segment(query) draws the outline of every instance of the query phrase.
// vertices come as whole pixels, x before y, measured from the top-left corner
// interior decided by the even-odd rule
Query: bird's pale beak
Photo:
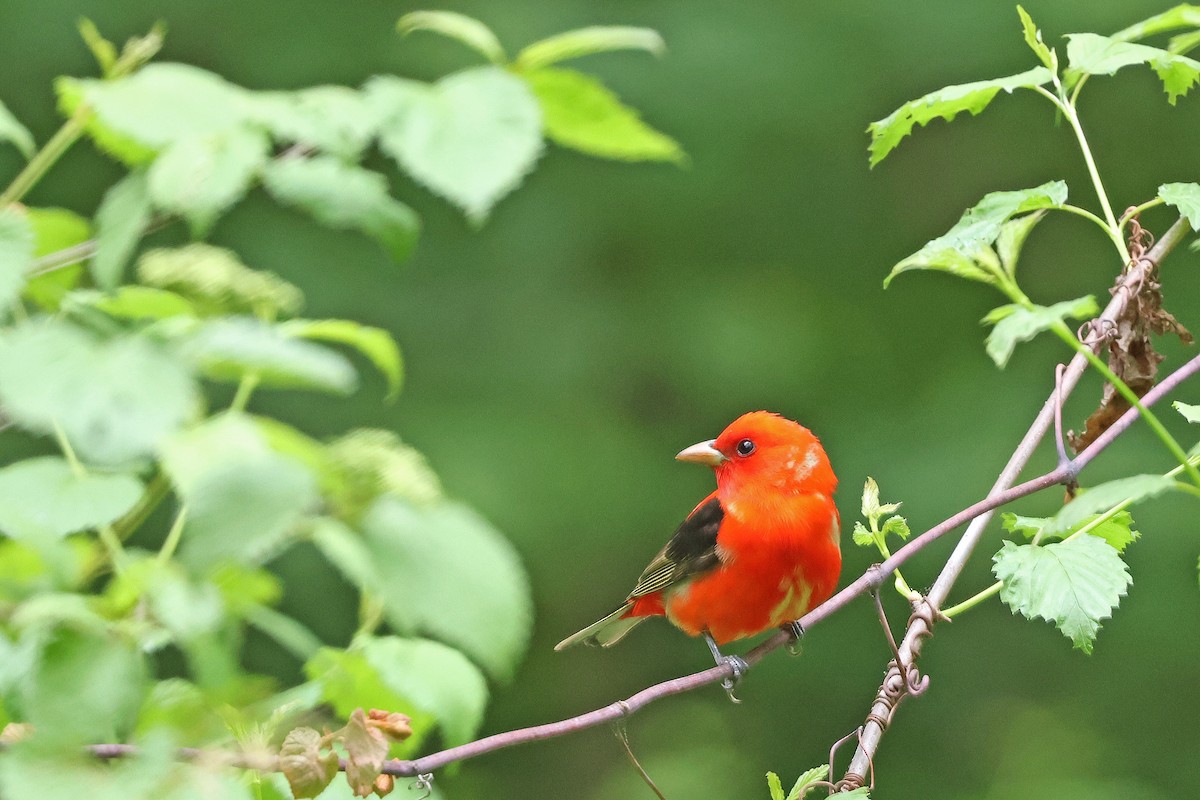
[[[714,447],[716,440],[709,440],[691,446],[678,453],[675,458],[680,461],[703,464],[716,467],[728,459]]]

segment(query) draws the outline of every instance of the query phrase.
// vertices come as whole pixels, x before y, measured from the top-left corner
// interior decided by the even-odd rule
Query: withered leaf
[[[312,798],[324,791],[338,771],[339,764],[337,754],[330,749],[319,732],[309,727],[300,727],[289,732],[282,745],[279,758],[279,767],[288,781],[295,798]]]
[[[364,711],[360,707],[352,713],[348,723],[339,733],[347,754],[346,778],[356,797],[367,797],[376,790],[376,778],[380,775],[383,763],[387,756],[389,745],[384,733],[370,724]]]

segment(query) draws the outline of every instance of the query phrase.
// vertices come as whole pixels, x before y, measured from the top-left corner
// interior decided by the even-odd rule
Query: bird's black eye
[[[742,439],[736,446],[736,451],[739,456],[746,457],[753,453],[756,447],[753,441],[749,439]]]

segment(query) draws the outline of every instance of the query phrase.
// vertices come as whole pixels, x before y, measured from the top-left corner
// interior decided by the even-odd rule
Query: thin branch
[[[989,496],[1000,495],[1006,492],[1026,465],[1052,423],[1056,409],[1073,390],[1087,366],[1087,358],[1081,353],[1075,356],[1063,373],[1058,386],[1044,404],[1040,412],[998,478]],[[1120,317],[1144,280],[1187,235],[1192,229],[1186,219],[1180,217],[1138,262],[1125,272],[1113,291],[1112,299],[1097,320],[1103,325]],[[992,516],[990,511],[977,517],[967,529],[927,595],[927,601],[934,609],[943,605],[979,541]],[[846,773],[848,777],[865,775],[885,731],[872,717],[889,718],[895,707],[878,696],[864,725],[857,750]],[[919,656],[923,641],[932,631],[923,619],[916,618],[911,623],[900,645],[901,654],[909,665]],[[1132,417],[1128,412],[1074,462],[1095,457],[1097,444],[1110,441],[1109,434]],[[1158,385],[1142,399],[1143,404],[1158,398],[1182,369]],[[1104,337],[1098,337],[1091,347],[1098,349],[1105,343]]]

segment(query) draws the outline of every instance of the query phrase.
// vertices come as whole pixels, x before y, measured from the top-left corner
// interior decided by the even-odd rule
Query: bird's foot
[[[798,620],[789,623],[781,627],[785,632],[789,634],[789,641],[785,644],[785,648],[790,655],[794,656],[798,656],[802,654],[802,640],[805,634],[805,630]]]
[[[742,657],[735,655],[721,657],[720,663],[729,666],[732,674],[724,680],[721,685],[733,703],[742,703],[735,693],[735,690],[742,678],[749,669],[749,665]]]

